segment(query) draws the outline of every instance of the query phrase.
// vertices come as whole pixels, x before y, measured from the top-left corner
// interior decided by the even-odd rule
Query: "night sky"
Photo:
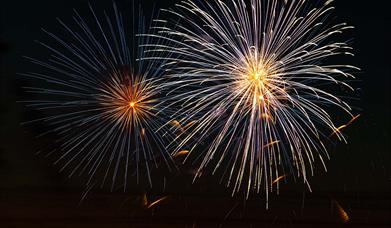
[[[68,179],[66,172],[58,173],[60,167],[53,165],[54,157],[45,158],[45,154],[36,155],[37,151],[43,150],[54,139],[50,136],[39,138],[34,137],[46,126],[34,125],[21,126],[23,122],[40,117],[41,113],[28,110],[18,101],[27,100],[22,88],[27,82],[16,73],[29,72],[33,66],[21,56],[44,58],[49,52],[33,41],[51,39],[42,32],[41,27],[53,32],[61,31],[55,17],[70,21],[75,8],[80,14],[90,16],[88,1],[100,16],[104,9],[112,13],[112,0],[103,0],[98,2],[81,0],[53,1],[45,0],[31,1],[5,0],[1,2],[0,49],[0,211],[0,227],[194,227],[275,227],[312,227],[313,223],[321,227],[339,226],[366,227],[391,227],[390,118],[390,69],[391,15],[389,1],[335,0],[335,21],[351,24],[356,28],[343,37],[353,37],[352,43],[356,56],[351,63],[363,70],[355,74],[358,80],[353,84],[357,89],[353,96],[359,100],[353,101],[354,113],[361,115],[355,122],[343,131],[347,135],[348,145],[341,143],[330,149],[331,160],[327,161],[328,173],[324,172],[319,166],[314,177],[310,178],[312,193],[300,183],[289,182],[282,184],[279,197],[272,193],[269,200],[270,209],[266,210],[263,196],[252,196],[246,203],[241,195],[230,198],[230,190],[218,185],[219,177],[204,177],[192,185],[190,175],[176,174],[169,178],[164,193],[161,182],[152,189],[142,185],[130,187],[126,194],[119,190],[111,193],[103,189],[93,190],[79,206],[83,190],[83,177]],[[176,0],[155,1],[143,0],[142,5],[147,17],[151,17],[152,9],[172,7]],[[170,196],[161,205],[152,210],[143,209],[138,203],[143,192],[152,200],[164,196]],[[335,201],[343,207],[352,219],[345,225],[339,216]],[[131,1],[117,1],[123,13],[129,18]]]

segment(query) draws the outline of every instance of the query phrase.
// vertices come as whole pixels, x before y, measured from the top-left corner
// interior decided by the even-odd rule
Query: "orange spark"
[[[347,125],[341,125],[341,126],[335,129],[332,133],[331,135],[330,133],[330,137],[337,133],[338,132],[340,132],[340,130],[347,127]]]
[[[191,126],[196,122],[194,121],[189,122],[188,124],[186,124],[184,128],[186,129],[187,128]]]
[[[351,117],[353,118],[346,123],[347,124],[342,125],[334,130],[330,135],[329,137],[333,136],[335,134],[341,130],[345,128],[355,121],[358,117],[360,117],[361,114],[358,114],[358,115]]]
[[[180,121],[174,120],[171,121],[172,125],[177,126],[181,126],[179,122]]]
[[[182,150],[180,151],[176,153],[175,153],[174,157],[175,157],[187,154],[189,153],[189,150]]]
[[[164,200],[168,198],[168,196],[163,196],[165,197],[162,197],[155,201],[150,204],[147,208],[150,208],[154,206],[155,205],[156,205]]]
[[[268,147],[278,143],[281,141],[277,140],[274,140],[276,141],[273,141],[265,145],[264,146],[264,147]]]
[[[171,123],[171,125],[176,127],[182,131],[184,130],[182,126],[179,121],[175,120],[172,120]]]
[[[354,121],[362,115],[360,114],[357,115],[352,117],[352,119],[345,125],[349,125]]]
[[[146,193],[144,193],[142,197],[142,206],[147,207],[148,203],[148,201]]]
[[[344,223],[345,223],[349,222],[350,218],[346,211],[345,211],[339,203],[335,200],[333,200],[336,206],[340,217]]]
[[[283,175],[278,177],[271,183],[274,184],[278,182],[284,178],[288,176],[285,174]]]

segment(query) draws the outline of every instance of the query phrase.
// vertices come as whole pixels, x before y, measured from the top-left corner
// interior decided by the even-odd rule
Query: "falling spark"
[[[361,116],[361,114],[359,114],[353,117],[352,118],[346,125],[348,125],[352,124],[355,120]]]
[[[148,205],[148,201],[147,194],[145,193],[143,193],[142,198],[142,205],[143,207],[147,207]]]
[[[168,196],[163,196],[165,197],[162,197],[157,200],[153,202],[149,205],[148,205],[147,209],[148,207],[148,209],[153,207],[156,205],[157,205],[168,198]]]
[[[178,128],[182,128],[182,127],[179,121],[175,120],[172,120],[171,123],[173,126],[177,126]]]
[[[287,177],[287,175],[283,175],[278,177],[271,183],[274,184],[278,183],[278,182],[286,177]]]
[[[348,121],[349,122],[345,124],[340,126],[341,127],[338,127],[331,133],[329,137],[331,137],[337,133],[340,133],[340,129],[341,130],[347,127],[351,124],[359,117],[360,117],[360,114],[357,115],[352,117],[352,119]]]
[[[274,146],[272,145],[276,144],[280,142],[279,140],[274,140],[276,141],[273,141],[269,143],[264,146],[265,147]]]
[[[343,222],[344,223],[348,223],[350,220],[350,218],[346,211],[345,211],[339,203],[335,200],[333,200],[337,208],[338,212],[339,215]]]
[[[176,157],[190,153],[189,152],[189,150],[180,150],[182,151],[177,151],[179,152],[175,153],[174,157]]]
[[[320,1],[318,7],[310,8],[316,3],[302,0],[251,0],[249,5],[245,0],[211,1],[196,1],[184,0],[177,4],[175,9],[163,10],[168,16],[160,18],[155,28],[160,31],[156,34],[144,34],[148,37],[167,40],[166,45],[146,44],[146,54],[165,53],[168,58],[144,57],[147,59],[169,61],[161,66],[166,69],[168,80],[162,84],[169,89],[164,107],[174,107],[177,111],[170,116],[184,123],[197,119],[193,126],[177,136],[175,150],[190,146],[190,154],[194,150],[201,150],[194,153],[199,155],[191,163],[199,165],[194,179],[208,166],[212,166],[214,172],[221,167],[225,170],[224,175],[228,186],[232,187],[232,195],[244,188],[248,196],[251,190],[259,193],[263,188],[268,198],[268,192],[272,191],[272,178],[283,171],[302,179],[308,187],[307,175],[313,175],[316,160],[320,161],[326,170],[324,159],[329,157],[324,141],[329,139],[319,129],[336,129],[329,108],[333,107],[351,115],[351,107],[334,93],[334,88],[344,87],[354,91],[344,80],[354,78],[352,73],[360,69],[350,65],[326,64],[331,56],[351,55],[352,48],[346,43],[332,40],[338,39],[336,35],[354,27],[342,23],[331,26],[327,20],[334,8],[329,1]],[[343,134],[336,132],[340,140],[344,140]],[[272,143],[277,137],[281,143]]]
[[[195,121],[190,121],[189,123],[185,125],[184,129],[186,129],[190,127],[196,123]]]

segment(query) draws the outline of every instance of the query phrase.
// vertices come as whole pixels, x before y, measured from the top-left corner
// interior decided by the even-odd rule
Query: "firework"
[[[333,9],[330,1],[321,1],[317,8],[312,7],[317,3],[301,0],[252,0],[246,3],[242,0],[220,1],[186,1],[179,3],[174,9],[163,10],[171,20],[157,19],[159,33],[144,35],[151,38],[165,39],[168,43],[164,45],[149,44],[145,46],[148,53],[166,53],[169,58],[159,58],[166,61],[167,80],[163,86],[171,88],[169,95],[170,101],[166,107],[176,107],[178,111],[171,117],[179,121],[184,126],[193,123],[177,137],[179,144],[174,150],[173,155],[184,149],[189,150],[186,160],[193,160],[198,166],[195,179],[209,167],[213,174],[222,168],[222,177],[226,179],[227,186],[232,187],[233,194],[243,188],[248,194],[254,191],[259,193],[263,188],[266,195],[273,190],[273,183],[279,188],[279,182],[273,182],[282,174],[301,178],[308,187],[308,174],[313,174],[316,161],[320,161],[325,168],[324,159],[329,157],[323,142],[328,140],[328,133],[333,132],[341,140],[345,140],[344,136],[338,131],[333,121],[333,115],[338,109],[352,118],[351,109],[339,94],[342,89],[354,90],[347,82],[355,77],[350,73],[359,69],[353,66],[331,63],[339,60],[334,56],[351,55],[351,48],[346,42],[335,42],[339,34],[352,27],[343,23],[330,26],[327,20]],[[157,59],[153,55],[146,59]]]
[[[32,80],[37,86],[26,87],[27,91],[33,93],[36,99],[26,102],[28,106],[42,111],[47,116],[31,122],[41,121],[50,124],[50,130],[46,133],[54,133],[59,136],[60,148],[60,155],[57,162],[62,162],[63,168],[70,167],[71,171],[70,176],[76,173],[89,175],[88,184],[96,184],[91,181],[103,177],[102,186],[107,179],[111,178],[112,188],[119,178],[125,189],[129,174],[137,176],[138,183],[140,176],[146,177],[139,172],[146,173],[147,182],[152,185],[150,171],[153,166],[157,167],[161,164],[171,166],[170,156],[164,148],[165,140],[170,140],[169,135],[164,129],[157,130],[165,120],[163,111],[158,113],[159,109],[157,105],[162,97],[162,88],[158,85],[162,72],[153,61],[139,61],[144,51],[140,44],[147,42],[146,38],[138,37],[137,33],[146,33],[145,29],[148,25],[142,15],[141,9],[138,9],[139,14],[133,14],[132,37],[128,38],[123,22],[122,15],[114,3],[114,18],[106,15],[101,21],[90,6],[92,17],[91,25],[76,12],[73,18],[75,23],[71,26],[58,19],[67,34],[61,37],[44,30],[54,41],[53,45],[39,42],[51,52],[50,59],[44,61],[28,58],[41,69],[40,73],[22,74]]]
[[[350,217],[346,211],[340,204],[339,202],[333,199],[332,200],[332,204],[333,202],[336,207],[338,212],[338,214],[343,223],[348,223],[350,221]]]

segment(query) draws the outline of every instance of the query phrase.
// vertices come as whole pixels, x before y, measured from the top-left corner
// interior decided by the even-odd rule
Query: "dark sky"
[[[352,36],[355,56],[353,64],[363,69],[356,75],[359,81],[355,84],[358,89],[356,94],[361,100],[353,104],[357,106],[356,113],[361,113],[361,117],[344,131],[348,137],[348,145],[340,144],[330,151],[331,159],[328,163],[329,173],[320,171],[311,179],[313,194],[312,205],[310,193],[304,193],[309,197],[308,216],[303,216],[300,221],[308,222],[315,211],[311,211],[311,205],[321,211],[323,207],[329,208],[329,204],[317,205],[325,202],[330,198],[338,198],[353,213],[358,212],[368,217],[368,224],[385,224],[390,222],[390,185],[391,181],[390,166],[390,80],[391,74],[390,67],[391,17],[389,1],[335,0],[337,21],[345,21],[354,26],[354,31],[348,34]],[[7,202],[17,211],[19,207],[12,202],[21,202],[17,194],[21,194],[32,202],[43,195],[56,195],[65,192],[77,192],[70,201],[76,205],[79,199],[77,193],[84,191],[77,180],[67,180],[66,176],[58,173],[58,168],[51,164],[52,160],[34,154],[46,143],[50,142],[50,138],[44,139],[35,139],[36,126],[21,126],[20,123],[31,119],[34,113],[29,112],[17,101],[25,98],[20,87],[24,84],[15,73],[29,71],[30,64],[21,57],[25,55],[42,57],[47,53],[33,40],[44,40],[49,38],[39,29],[42,27],[54,32],[59,26],[55,19],[57,17],[70,22],[73,8],[82,13],[88,13],[88,1],[82,0],[53,1],[45,0],[29,1],[5,0],[1,2],[0,52],[1,50],[0,93],[0,189],[2,195],[10,195]],[[183,197],[196,198],[207,204],[221,189],[212,184],[209,188],[202,185],[219,180],[205,180],[189,189],[183,189],[188,183],[181,179],[173,185],[171,194],[177,196],[185,192]],[[289,207],[300,208],[302,203],[302,187],[291,187],[289,183],[282,188],[282,197],[272,197],[271,207],[284,208],[287,198],[292,200]],[[111,0],[89,1],[98,14],[104,9],[112,10]],[[222,197],[215,201],[211,207],[231,208],[225,200],[230,199]],[[280,208],[267,212],[268,216],[290,218]],[[146,16],[150,16],[153,0],[142,0]],[[175,0],[156,1],[156,8],[173,6]],[[130,1],[119,1],[119,6],[126,10],[130,9]],[[39,209],[39,207],[28,204],[22,204],[26,211]],[[6,216],[0,214],[0,225],[4,220],[11,224],[13,220]],[[15,212],[14,217],[27,217],[22,213]],[[182,220],[187,224],[185,219],[193,215],[184,213]],[[173,208],[181,210],[181,206],[173,204]],[[53,197],[60,205],[62,200]],[[265,205],[259,201],[259,209]],[[0,206],[1,210],[8,210],[4,206]],[[363,204],[359,203],[361,196]],[[315,201],[320,198],[325,201]]]

